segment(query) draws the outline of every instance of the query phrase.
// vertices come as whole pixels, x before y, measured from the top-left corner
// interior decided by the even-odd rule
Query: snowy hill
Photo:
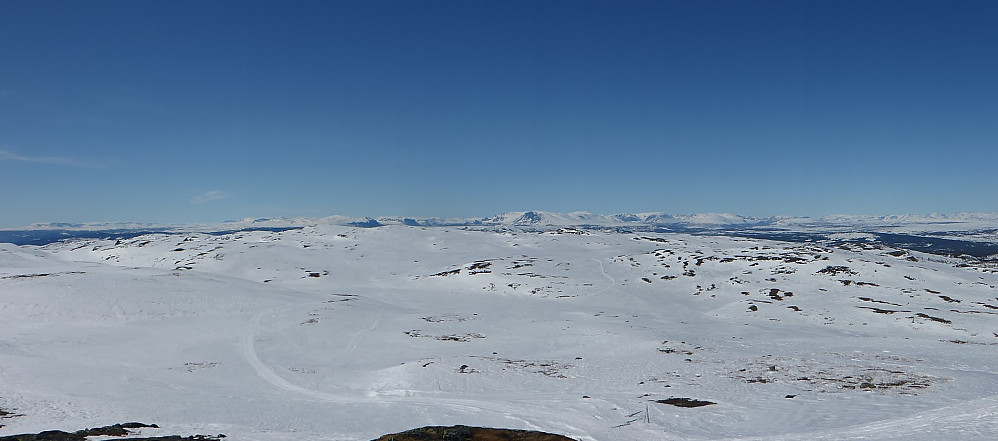
[[[194,229],[117,239],[78,239],[38,247],[0,244],[0,409],[20,416],[0,418],[0,435],[55,429],[73,430],[128,421],[156,422],[164,433],[224,433],[233,439],[276,440],[307,439],[366,440],[420,426],[459,424],[541,430],[583,440],[758,439],[986,440],[998,432],[998,264],[982,260],[950,258],[864,241],[786,242],[703,233],[621,232],[579,225],[622,225],[671,221],[713,224],[756,222],[739,216],[706,216],[555,214],[536,210],[428,227],[410,218],[264,220],[263,225],[299,225],[298,229],[207,234]],[[374,221],[377,229],[350,225]]]

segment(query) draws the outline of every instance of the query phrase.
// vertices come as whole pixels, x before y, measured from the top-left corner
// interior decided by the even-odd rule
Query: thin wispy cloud
[[[48,156],[26,156],[5,150],[0,150],[0,161],[11,161],[35,163],[54,165],[76,167],[94,167],[92,166],[81,162],[73,158],[68,157]]]
[[[190,202],[193,204],[200,204],[208,202],[222,199],[226,197],[224,193],[218,190],[211,190],[197,195],[192,198]]]

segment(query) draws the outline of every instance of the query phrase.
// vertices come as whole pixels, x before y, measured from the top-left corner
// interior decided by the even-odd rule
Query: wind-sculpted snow
[[[985,260],[946,257],[835,237],[823,242],[795,243],[699,234],[622,232],[563,225],[532,230],[460,226],[385,225],[374,229],[319,223],[292,230],[156,234],[113,240],[84,239],[37,246],[0,245],[0,378],[1,435],[107,425],[119,421],[154,421],[170,433],[224,433],[235,439],[281,440],[304,439],[367,440],[417,427],[461,425],[537,430],[584,440],[751,439],[988,439],[998,431],[998,266]],[[510,219],[543,221],[545,213],[520,213]]]

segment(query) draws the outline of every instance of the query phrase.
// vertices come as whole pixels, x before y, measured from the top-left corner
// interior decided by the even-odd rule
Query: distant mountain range
[[[69,223],[61,222],[32,224],[28,227],[8,230],[90,230],[163,230],[180,231],[189,230],[299,227],[318,224],[369,227],[388,225],[431,226],[477,226],[535,228],[554,227],[642,227],[724,229],[728,228],[805,229],[827,229],[886,228],[908,227],[920,231],[972,230],[998,228],[998,213],[915,214],[897,215],[834,215],[818,217],[792,216],[751,217],[727,213],[671,214],[658,212],[646,213],[628,213],[607,215],[584,212],[559,213],[535,210],[504,213],[489,217],[467,217],[457,218],[392,216],[364,217],[332,216],[321,218],[276,217],[272,218],[250,218],[213,224],[168,224],[104,222],[100,223]]]

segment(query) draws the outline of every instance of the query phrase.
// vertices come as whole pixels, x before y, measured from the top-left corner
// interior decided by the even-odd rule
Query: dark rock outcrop
[[[24,434],[4,436],[0,436],[0,441],[87,441],[89,436],[128,436],[131,432],[126,429],[149,428],[158,428],[158,425],[133,422],[102,427],[85,429],[70,433],[58,430],[46,431],[34,434]],[[184,437],[176,435],[169,436],[121,438],[124,441],[217,441],[225,435],[220,435],[216,437],[201,435],[195,435]]]
[[[385,435],[372,441],[428,441],[432,440],[453,441],[576,441],[568,437],[544,432],[520,430],[459,426],[429,426],[394,434]]]

